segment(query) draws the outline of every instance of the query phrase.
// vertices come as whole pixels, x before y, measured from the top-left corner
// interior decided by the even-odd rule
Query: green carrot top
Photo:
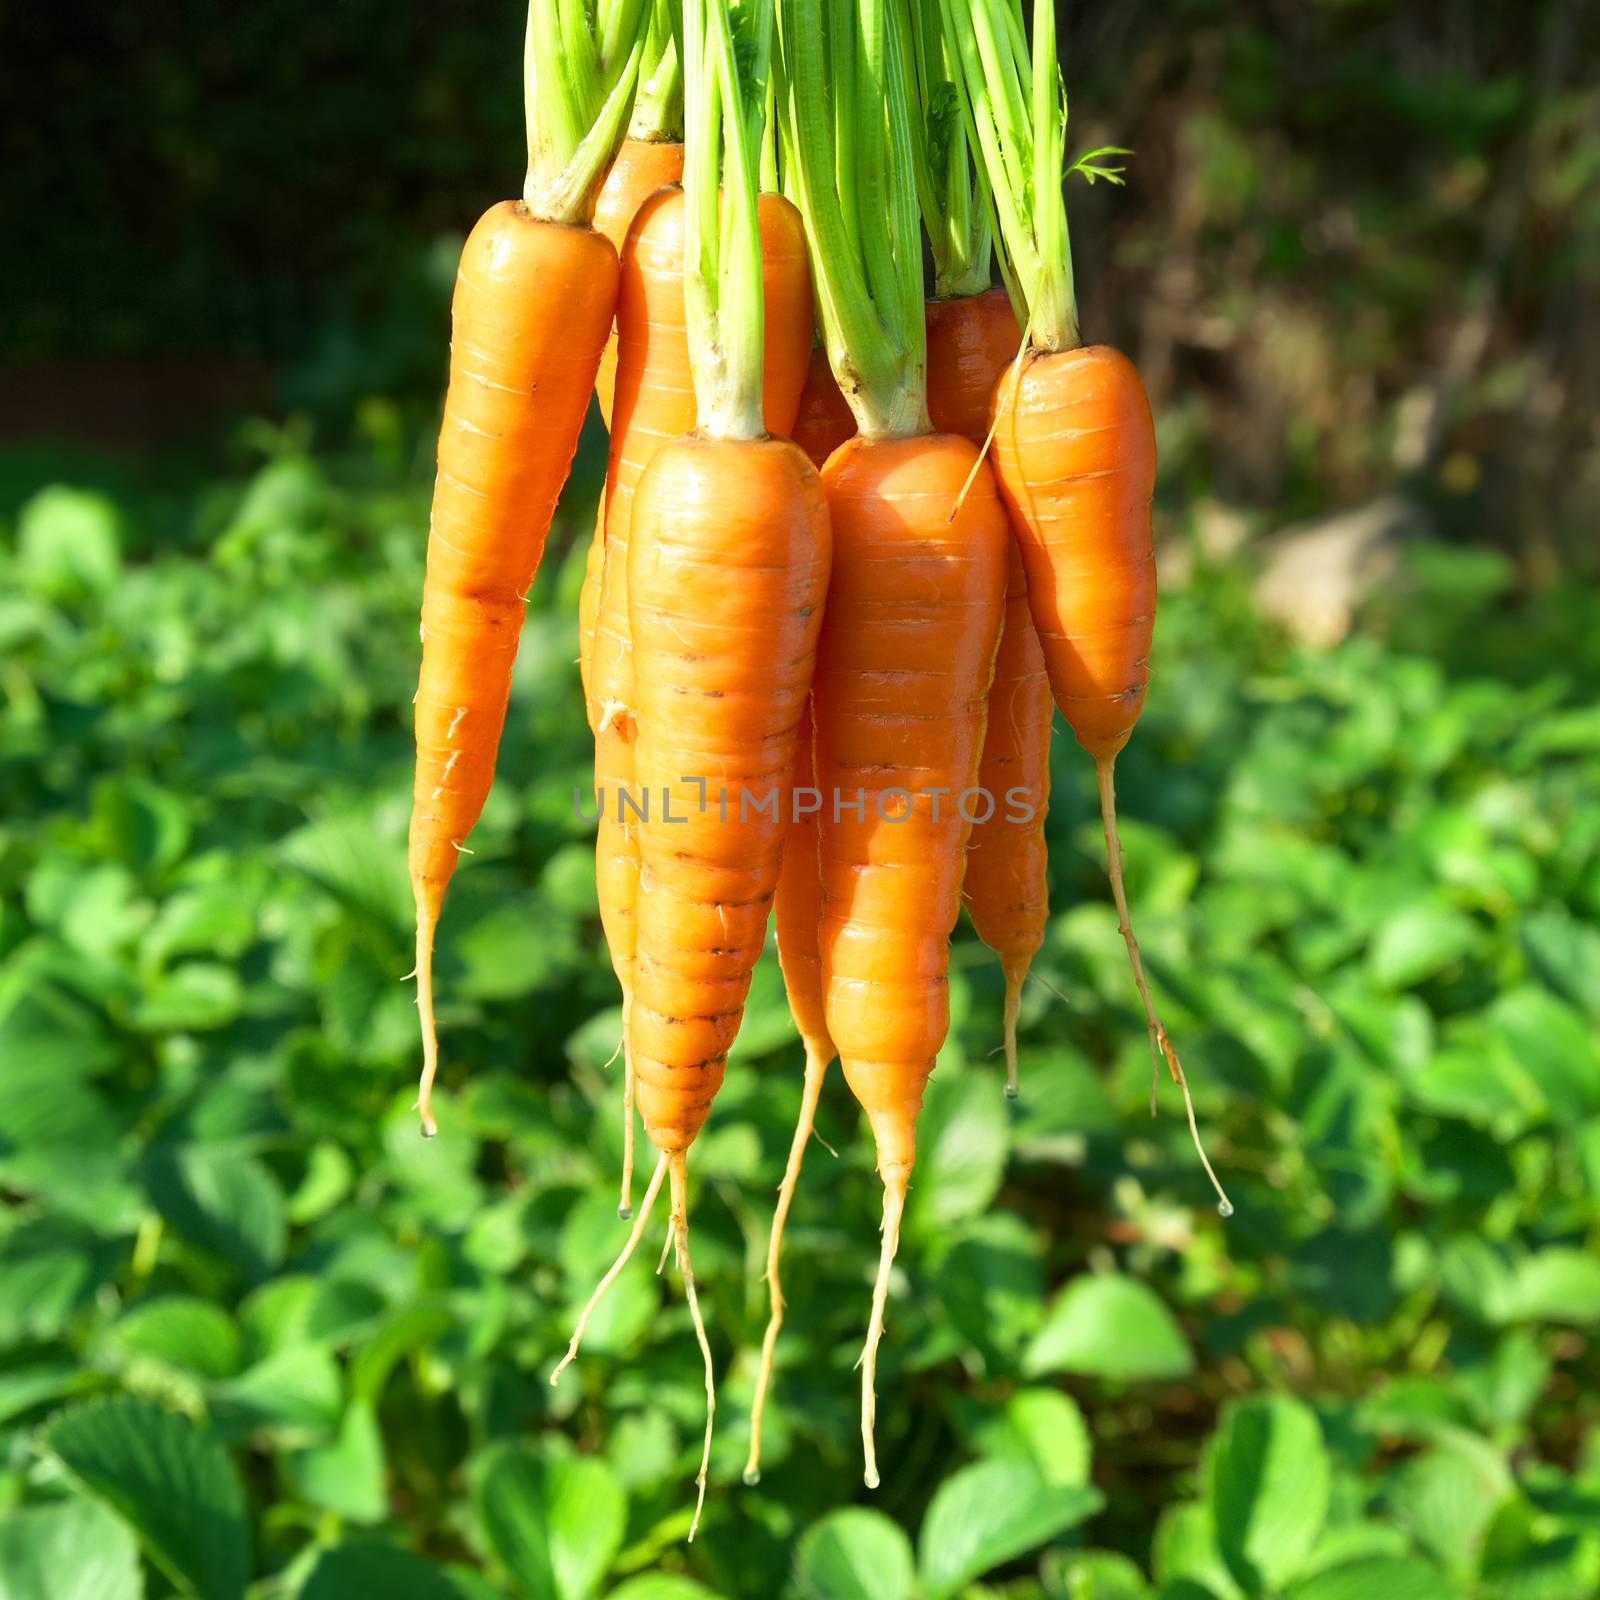
[[[1019,321],[1029,315],[1034,347],[1044,350],[1068,349],[1080,341],[1062,177],[1067,107],[1056,55],[1055,9],[1050,0],[1035,0],[1031,58],[1018,0],[941,0],[947,37],[959,62],[957,77],[968,135],[982,156],[1005,252],[1026,308],[1018,307]]]
[[[681,140],[683,133],[683,77],[679,44],[682,31],[681,0],[651,0],[629,136],[634,139],[657,142]],[[624,0],[612,0],[612,4],[621,4]]]
[[[820,315],[831,366],[864,436],[903,436],[928,431],[923,275],[915,158],[907,84],[914,81],[901,0],[780,0],[780,105],[783,122],[786,187],[805,217]]]
[[[772,0],[685,0],[683,19],[685,98],[685,310],[699,428],[716,438],[764,438],[763,397],[764,302],[758,204],[758,175],[773,32]]]
[[[600,7],[582,0],[530,0],[524,54],[528,165],[522,200],[533,217],[576,226],[589,220],[596,193],[627,129],[647,38],[646,0],[615,0]]]

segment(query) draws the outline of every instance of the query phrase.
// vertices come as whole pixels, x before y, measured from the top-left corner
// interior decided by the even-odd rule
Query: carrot
[[[819,344],[814,346],[791,437],[805,452],[819,470],[837,447],[854,434],[856,426],[854,416],[844,398],[834,377],[825,348]]]
[[[1113,899],[1147,1022],[1157,1080],[1162,1059],[1184,1095],[1191,1135],[1225,1217],[1233,1209],[1203,1150],[1183,1069],[1153,1003],[1127,909],[1115,815],[1114,761],[1126,744],[1143,705],[1156,609],[1156,575],[1150,523],[1157,451],[1150,408],[1137,372],[1125,356],[1108,347],[1080,345],[1065,206],[1055,175],[1063,169],[1066,105],[1057,67],[1054,5],[1035,0],[1031,68],[1012,45],[1021,39],[1021,18],[1005,0],[960,7],[943,0],[947,28],[959,46],[964,107],[986,163],[1008,252],[1029,309],[1030,345],[998,380],[993,395],[995,474],[1021,543],[1029,597],[1054,699],[1095,765]],[[1090,156],[1075,164],[1091,176],[1116,176]],[[1033,175],[1025,187],[1011,178],[1022,171]]]
[[[641,205],[624,248],[617,314],[619,357],[605,495],[606,535],[586,700],[596,743],[595,786],[602,803],[597,833],[597,884],[602,923],[622,994],[626,1039],[632,996],[638,863],[637,818],[623,799],[633,785],[634,673],[628,599],[628,562],[635,495],[639,480],[661,446],[694,426],[695,406],[684,293],[685,198],[682,188],[659,189]],[[776,435],[793,426],[807,363],[814,315],[800,214],[777,194],[762,194],[758,203],[767,334],[762,366],[767,426]],[[631,1175],[633,1066],[625,1048],[625,1148],[621,1211],[626,1216]]]
[[[490,789],[528,587],[540,561],[556,500],[567,477],[617,295],[618,265],[613,245],[586,224],[592,196],[628,115],[642,47],[636,26],[617,61],[605,62],[591,33],[559,53],[530,29],[529,168],[522,201],[497,203],[479,220],[464,245],[453,298],[450,378],[441,431],[421,614],[422,656],[415,706],[416,763],[408,855],[416,915],[416,971],[424,1060],[417,1107],[425,1135],[436,1132],[430,1099],[438,1065],[432,974],[434,936],[446,887]],[[572,121],[568,99],[587,107],[581,128]]]
[[[630,224],[644,200],[658,189],[681,182],[683,168],[681,73],[669,0],[653,0],[634,116],[629,131],[596,198],[593,221],[595,229],[610,239],[620,256]],[[614,329],[604,351],[595,388],[604,422],[610,429],[616,366],[616,337]]]
[[[939,21],[936,0],[919,0],[911,12],[915,42],[907,74],[930,133],[916,168],[918,192],[935,267],[935,296],[927,302],[929,412],[934,425],[987,447],[993,386],[1023,343],[1008,293],[990,287],[993,242],[982,162],[974,166],[960,117],[951,118],[948,86],[960,69]],[[1042,941],[1048,906],[1047,856],[1043,831],[1049,791],[1049,747],[1053,707],[1027,599],[1027,583],[1014,536],[1008,558],[1005,622],[991,691],[980,781],[989,801],[970,838],[963,896],[974,928],[1000,959],[1005,980],[1004,1039],[1008,1097],[1017,1097],[1016,1033],[1022,985]]]
[[[1026,575],[1015,535],[1009,551],[1004,625],[990,695],[979,785],[990,798],[983,817],[973,824],[962,896],[975,930],[1000,959],[1005,981],[1004,1037],[1008,1097],[1017,1096],[1017,1023],[1023,982],[1043,941],[1048,908],[1047,851],[1043,834],[1049,791],[1049,745],[1054,707],[1037,632],[1030,613]],[[989,289],[976,294],[935,298],[928,301],[929,407],[933,423],[981,445],[988,434],[990,398],[998,377],[1015,357],[1022,336],[1005,290]]]
[[[621,257],[629,228],[643,201],[660,188],[679,183],[683,169],[681,69],[675,35],[677,0],[653,0],[640,71],[640,86],[631,127],[596,198],[593,222],[596,230],[609,238]],[[604,495],[588,550],[579,604],[580,672],[586,701],[604,554]],[[611,429],[617,355],[617,334],[613,326],[602,356],[595,388],[604,424]]]
[[[876,1364],[925,1087],[948,1028],[947,945],[956,917],[990,681],[1001,620],[1007,529],[989,472],[967,440],[929,431],[920,235],[911,178],[912,130],[899,63],[907,46],[896,7],[878,0],[831,12],[825,44],[819,0],[782,0],[782,29],[790,156],[809,229],[830,361],[861,430],[831,455],[822,472],[834,534],[834,560],[813,691],[816,782],[824,797],[818,831],[823,900],[818,939],[826,1022],[846,1079],[872,1127],[884,1193],[883,1231],[862,1365],[861,1418],[865,1482],[876,1487]],[[856,63],[852,85],[832,88],[853,111],[837,118],[825,95],[824,58]],[[836,121],[854,141],[853,161],[838,161]]]
[[[1018,353],[1023,339],[1008,293],[1002,288],[985,288],[975,292],[936,296],[927,302],[928,398],[930,416],[936,430],[957,433],[980,445],[987,439],[990,425],[991,399],[996,381]]]
[[[990,696],[979,783],[994,808],[974,826],[968,852],[964,897],[968,914],[981,939],[1000,959],[1005,984],[1004,1031],[1008,1098],[1018,1095],[1017,1026],[1023,982],[1043,941],[1048,911],[1047,849],[1044,832],[1050,788],[1049,749],[1054,708],[1041,646],[1030,612],[1026,575],[1014,537],[1008,567],[1004,625]]]
[[[872,1434],[874,1364],[898,1229],[915,1154],[915,1125],[927,1081],[948,1029],[947,945],[957,914],[983,740],[986,706],[1002,612],[1008,530],[986,466],[953,522],[947,519],[977,456],[972,444],[951,434],[850,440],[824,471],[836,553],[815,688],[817,786],[829,799],[819,824],[823,901],[819,941],[828,1026],[846,1079],[872,1126],[885,1193],[884,1237],[863,1376],[863,1435],[869,1487],[878,1480]],[[864,793],[864,820],[844,805]],[[913,794],[912,804],[897,813],[898,791]]]
[[[680,141],[628,139],[623,146],[597,202],[594,223],[595,229],[610,238],[620,253],[629,227],[642,202],[656,191],[681,181],[684,149]],[[601,414],[607,428],[611,428],[617,357],[616,333],[613,328],[603,354],[595,386]]]
[[[630,225],[645,199],[663,187],[678,183],[682,176],[683,148],[680,140],[629,137],[624,142],[596,202],[594,227],[612,241],[620,257]],[[579,602],[580,672],[586,700],[604,557],[605,522],[603,493],[588,551]],[[614,324],[603,352],[594,388],[606,428],[611,429],[617,358],[617,334]]]
[[[657,448],[632,497],[627,579],[633,679],[634,773],[640,802],[637,949],[628,1031],[641,1115],[672,1183],[672,1233],[706,1364],[708,1409],[695,1521],[704,1493],[715,1399],[709,1350],[694,1302],[687,1225],[687,1155],[723,1077],[778,882],[799,723],[810,684],[829,566],[828,515],[816,471],[795,444],[770,437],[764,411],[764,254],[756,168],[772,12],[742,7],[739,51],[726,0],[688,0],[685,11],[689,151],[682,204],[685,302],[697,428]],[[809,301],[804,256],[794,254],[783,302]],[[719,219],[718,167],[726,165],[727,219]],[[753,115],[742,109],[744,73],[754,82]],[[618,388],[618,414],[628,402],[626,382]]]

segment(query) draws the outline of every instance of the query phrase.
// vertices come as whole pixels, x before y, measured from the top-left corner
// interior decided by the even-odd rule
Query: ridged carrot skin
[[[617,388],[626,389],[625,408],[614,396],[606,496],[617,490],[630,502],[636,480],[660,444],[693,428],[695,414],[683,295],[683,201],[681,188],[667,187],[645,196],[624,243],[616,325],[619,347]],[[797,358],[796,345],[802,315],[811,315],[811,286],[798,213],[778,195],[760,196],[767,334],[764,375],[764,410],[769,432],[787,437],[793,429],[808,368],[811,335]],[[591,544],[579,606],[580,662],[586,686],[592,670],[595,628],[602,594],[614,581],[625,582],[625,564],[609,575],[605,566],[605,542],[619,527],[625,537],[630,513],[625,505],[620,515],[607,511],[605,535]],[[598,718],[596,696],[589,694],[591,727]],[[619,626],[626,627],[625,594],[617,614]],[[625,323],[630,354],[620,354]]]
[[[623,794],[635,794],[635,672],[629,611],[629,556],[635,496],[640,479],[660,448],[694,428],[696,409],[685,316],[683,280],[684,202],[681,188],[658,190],[641,205],[624,247],[616,316],[619,354],[605,497],[605,543],[594,610],[596,622],[587,676],[587,707],[595,738],[595,783],[601,811],[596,838],[597,891],[602,925],[622,993],[625,1031],[632,1005],[639,861],[636,816],[623,805]],[[809,358],[814,314],[800,214],[779,195],[761,195],[759,204],[765,303],[764,398],[767,429],[777,436],[792,428]],[[634,1081],[630,1050],[627,1070],[630,1087]],[[625,1155],[624,1210],[628,1177]]]
[[[791,1009],[808,1059],[826,1065],[836,1054],[828,1032],[822,990],[818,935],[822,899],[818,834],[819,804],[806,792],[803,804],[791,812],[776,897],[775,916],[778,956]],[[792,787],[802,792],[815,790],[812,714],[808,696],[797,733]]]
[[[818,344],[813,349],[795,423],[790,437],[808,456],[820,471],[835,449],[856,433],[856,421],[837,384],[824,348]]]
[[[421,618],[423,652],[415,709],[417,759],[408,855],[417,915],[418,1000],[424,1035],[424,1069],[419,1103],[425,1131],[433,1131],[429,1102],[437,1061],[432,992],[432,946],[445,889],[491,785],[527,592],[540,562],[554,506],[567,477],[618,295],[618,262],[612,243],[593,230],[536,220],[516,201],[492,206],[474,227],[463,249],[453,300],[450,377],[440,438]]]
[[[986,705],[1001,624],[1009,532],[987,465],[980,465],[953,521],[947,520],[976,461],[976,447],[955,435],[929,435],[906,439],[848,441],[823,471],[834,535],[833,571],[814,687],[817,784],[826,798],[818,826],[823,898],[819,943],[827,1024],[847,1079],[873,1130],[886,1197],[898,1214],[915,1156],[915,1125],[926,1083],[948,1029],[947,943],[957,915],[970,825],[956,802],[978,779]],[[899,805],[894,789],[913,792],[908,814],[890,821]],[[843,807],[863,789],[865,819]]]
[[[789,812],[796,737],[810,684],[829,571],[829,524],[820,481],[801,451],[785,440],[731,441],[690,437],[662,447],[638,486],[629,559],[629,606],[638,707],[635,776],[650,813],[637,824],[640,865],[631,1039],[640,1108],[650,1140],[669,1157],[686,1150],[704,1121],[741,1019],[750,976],[764,943]]]
[[[977,295],[929,299],[926,306],[928,408],[935,430],[958,434],[982,446],[991,424],[991,400],[997,378],[1015,361],[1022,343],[1021,332],[1007,291],[996,287]]]
[[[1017,1094],[1016,1028],[1023,982],[1043,941],[1048,909],[1047,852],[1043,833],[1049,793],[1049,746],[1054,709],[1042,653],[1028,604],[1026,576],[1015,534],[1009,550],[1005,618],[990,695],[980,785],[991,798],[992,809],[972,826],[963,896],[974,929],[1000,960],[1005,980],[1004,1038],[1008,1095]],[[977,295],[930,300],[927,305],[929,410],[935,426],[983,444],[990,428],[991,398],[998,380],[1015,359],[1023,339],[1008,294],[1001,288]]]
[[[651,140],[629,137],[623,142],[596,199],[593,227],[610,240],[620,255],[633,220],[643,202],[658,189],[682,182],[685,145],[680,141]],[[615,380],[617,339],[614,328],[602,356],[595,388],[603,420],[610,429]]]
[[[1095,765],[1111,887],[1133,975],[1145,1011],[1152,1052],[1152,1115],[1161,1062],[1183,1092],[1191,1135],[1224,1217],[1233,1209],[1204,1149],[1182,1065],[1154,1006],[1128,911],[1116,824],[1114,765],[1138,718],[1146,692],[1157,599],[1151,517],[1157,451],[1151,413],[1142,383],[1128,358],[1108,346],[1089,346],[1045,354],[1030,350],[996,382],[995,476],[1021,542],[1031,614],[1038,631],[1054,700]]]
[[[988,719],[978,783],[992,799],[993,812],[972,828],[963,896],[971,922],[986,945],[999,957],[1005,981],[1005,1041],[1009,1094],[1016,1095],[1016,1026],[1023,982],[1043,941],[1048,912],[1048,861],[1044,830],[1050,789],[1049,750],[1054,707],[1042,649],[1029,609],[1027,582],[1019,546],[1013,536],[1009,554],[1004,624],[988,704]]]
[[[1020,374],[1002,373],[992,395],[999,418],[993,453],[996,478],[1022,544],[1032,616],[1040,637],[1054,698],[1083,748],[1098,761],[1109,761],[1125,746],[1143,705],[1157,600],[1151,519],[1156,453],[1151,409],[1136,370],[1123,354],[1104,345],[1047,354],[1024,354]]]

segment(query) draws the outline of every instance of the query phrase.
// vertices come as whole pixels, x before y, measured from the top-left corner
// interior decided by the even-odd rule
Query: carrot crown
[[[684,11],[685,112],[685,310],[700,430],[717,438],[765,438],[763,411],[764,308],[757,183],[773,25],[771,0],[746,0],[731,14],[729,0],[686,0]]]
[[[541,220],[576,225],[588,222],[595,195],[625,133],[647,39],[646,0],[617,0],[597,6],[584,0],[530,0],[524,56],[528,165],[522,198],[529,213]]]
[[[961,66],[957,76],[968,134],[983,158],[1004,249],[1026,307],[1018,307],[1020,321],[1029,313],[1034,347],[1049,351],[1070,348],[1080,342],[1065,201],[1062,190],[1067,104],[1057,60],[1055,11],[1052,0],[1034,0],[1031,58],[1018,0],[942,0],[946,32]],[[1112,176],[1111,172],[1090,167],[1090,175]]]
[[[904,53],[917,193],[931,249],[935,272],[935,294],[942,296],[972,296],[989,288],[992,251],[989,196],[981,164],[973,169],[957,81],[960,69],[941,23],[940,0],[895,0],[902,17],[902,34],[911,44]]]
[[[681,139],[683,131],[683,80],[679,42],[682,27],[681,4],[674,0],[651,0],[629,137],[656,143]]]
[[[904,436],[928,431],[921,239],[908,91],[907,39],[900,0],[780,0],[783,129],[786,163],[785,180],[806,220],[815,286],[830,363],[864,436]]]

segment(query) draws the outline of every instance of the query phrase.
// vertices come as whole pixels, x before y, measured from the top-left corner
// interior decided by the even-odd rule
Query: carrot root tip
[[[562,1373],[576,1358],[588,1321],[602,1297],[630,1259],[642,1236],[667,1170],[667,1157],[662,1155],[645,1193],[643,1208],[627,1240],[613,1263],[600,1280],[580,1314],[566,1353],[551,1373],[549,1381],[552,1387],[556,1386]],[[669,1225],[668,1240],[672,1240],[672,1230]]]

